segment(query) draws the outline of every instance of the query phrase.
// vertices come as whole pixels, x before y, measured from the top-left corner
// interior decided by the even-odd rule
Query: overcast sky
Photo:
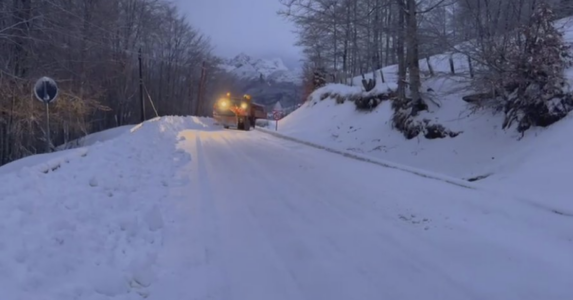
[[[211,38],[216,54],[225,57],[233,57],[242,52],[248,55],[258,58],[268,58],[281,57],[290,68],[300,60],[300,50],[294,46],[296,38],[292,32],[293,26],[276,13],[281,7],[279,0],[175,0],[188,18],[189,22]]]

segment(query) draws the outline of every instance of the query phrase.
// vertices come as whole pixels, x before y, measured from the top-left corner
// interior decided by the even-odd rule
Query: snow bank
[[[353,95],[362,93],[363,89],[359,86],[350,86],[342,84],[329,84],[320,88],[319,88],[309,95],[309,98],[306,105],[314,105],[321,101],[326,99],[330,100],[335,99],[335,95],[340,95],[347,98],[351,98]]]
[[[74,149],[66,150],[50,153],[41,154],[29,156],[16,161],[12,162],[0,167],[0,176],[6,174],[22,170],[25,172],[32,170],[45,173],[51,170],[54,170],[58,168],[63,164],[75,159],[86,156],[88,152],[88,148],[80,148],[78,149]]]
[[[279,133],[314,142],[341,150],[367,155],[405,165],[460,178],[470,178],[495,171],[501,158],[519,149],[518,134],[510,131],[505,132],[500,129],[502,118],[486,112],[472,113],[462,100],[454,96],[442,98],[442,108],[435,111],[432,119],[452,130],[463,132],[458,137],[435,140],[420,138],[406,140],[401,133],[393,129],[391,121],[392,113],[391,103],[387,101],[371,112],[358,112],[352,103],[339,104],[331,100],[320,101],[314,105],[303,106],[279,122]]]
[[[188,155],[180,152],[176,149],[179,131],[190,128],[201,128],[205,125],[201,119],[168,117],[142,124],[139,129],[118,139],[84,148],[31,157],[10,167],[23,166],[25,162],[34,162],[35,167],[3,174],[0,189],[0,289],[6,299],[44,299],[48,300],[87,299],[140,299],[147,297],[158,275],[160,254],[165,237],[165,228],[184,220],[173,220],[165,212],[173,202],[166,187],[181,162],[190,159]],[[59,161],[59,168],[52,167]]]
[[[482,185],[495,187],[501,190],[511,190],[534,203],[560,213],[573,217],[573,198],[568,186],[573,175],[573,162],[571,158],[573,151],[573,141],[568,136],[573,130],[573,116],[570,115],[563,120],[553,125],[537,136],[528,138],[522,141],[519,149],[508,155],[504,163],[498,166],[493,175],[483,180]]]
[[[361,85],[357,86],[351,86],[343,84],[329,84],[318,89],[311,94],[306,105],[315,105],[319,102],[325,100],[334,100],[339,102],[348,101],[353,101],[365,97],[370,97],[382,94],[387,94],[397,89],[397,85],[392,83],[387,83],[377,82],[376,87],[367,93]]]
[[[118,138],[129,132],[134,126],[132,125],[125,125],[93,133],[88,135],[84,137],[70,142],[59,147],[59,149],[73,148],[80,147],[84,147],[93,145],[97,143],[101,143]]]
[[[259,129],[262,131],[277,137],[303,144],[316,148],[324,150],[358,160],[378,165],[384,167],[402,171],[426,178],[442,181],[462,187],[472,189],[476,188],[473,185],[466,181],[439,174],[437,174],[422,170],[413,168],[374,158],[345,151],[338,150],[333,148],[311,142],[311,141],[295,138],[285,135],[280,134],[274,131],[266,129]]]

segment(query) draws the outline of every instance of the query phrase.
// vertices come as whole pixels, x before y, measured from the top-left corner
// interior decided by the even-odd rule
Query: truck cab
[[[220,124],[224,126],[224,128],[235,127],[240,130],[249,131],[251,127],[255,127],[257,119],[265,118],[266,114],[265,107],[253,102],[250,95],[244,95],[241,97],[232,97],[230,93],[227,93],[225,97],[220,98],[215,104],[213,108],[213,115],[215,120]]]

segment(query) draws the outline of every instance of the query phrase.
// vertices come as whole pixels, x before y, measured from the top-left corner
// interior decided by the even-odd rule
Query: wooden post
[[[45,133],[46,145],[46,152],[48,153],[52,152],[51,142],[50,127],[49,105],[46,101],[45,106],[45,115],[46,123],[45,127],[46,135]]]
[[[426,57],[427,66],[429,70],[430,74],[430,76],[434,77],[432,76],[434,76],[434,71],[432,66],[431,65],[429,57]]]
[[[471,78],[474,78],[474,73],[471,57],[469,56],[467,56],[468,64],[470,75]]]

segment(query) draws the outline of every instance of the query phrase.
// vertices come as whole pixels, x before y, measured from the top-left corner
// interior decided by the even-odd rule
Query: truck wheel
[[[244,118],[243,129],[243,130],[248,131],[250,130],[251,124],[250,119],[248,118]]]
[[[237,129],[239,130],[243,130],[244,128],[244,119],[242,118],[238,118],[237,121]]]
[[[229,129],[229,126],[226,125],[222,126],[226,129]]]

